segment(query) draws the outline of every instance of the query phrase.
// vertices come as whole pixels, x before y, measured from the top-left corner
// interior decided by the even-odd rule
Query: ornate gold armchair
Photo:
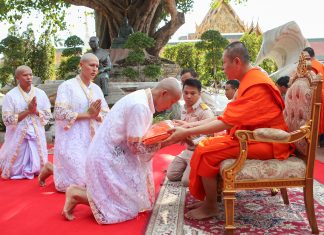
[[[320,76],[316,76],[310,69],[310,64],[307,55],[302,53],[300,57],[297,72],[286,95],[286,107],[284,111],[284,115],[290,132],[269,128],[262,128],[252,131],[240,130],[235,133],[240,142],[240,155],[238,159],[229,159],[222,162],[221,167],[222,188],[224,201],[226,222],[225,226],[226,234],[233,234],[235,229],[234,220],[234,208],[235,192],[239,190],[274,188],[280,188],[284,203],[289,204],[287,192],[287,188],[294,187],[303,187],[304,199],[307,215],[313,234],[319,233],[315,216],[313,194],[313,173],[320,115],[322,82]],[[296,155],[282,161],[276,159],[268,160],[248,160],[248,142],[251,141],[286,143],[294,143],[296,146]]]

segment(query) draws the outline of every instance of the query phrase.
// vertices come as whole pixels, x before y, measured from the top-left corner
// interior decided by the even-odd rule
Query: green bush
[[[82,47],[84,43],[78,36],[74,35],[69,37],[68,37],[64,43],[64,45],[68,48],[65,48],[62,52],[62,56],[63,58],[58,69],[58,77],[63,80],[66,80],[75,77],[78,73],[78,69],[81,57],[82,51]]]
[[[127,58],[126,57],[126,62],[129,64],[133,65],[142,64],[145,60],[145,55],[143,51],[141,50],[137,51],[130,51]]]
[[[4,59],[3,64],[0,70],[0,82],[2,86],[3,86],[9,82],[11,77],[12,78],[13,78],[14,72],[17,67],[25,63],[25,57],[24,59],[25,53],[24,42],[22,38],[17,36],[11,35],[9,35],[0,42],[0,53],[4,55]]]
[[[78,46],[84,45],[84,43],[82,39],[75,35],[68,37],[65,41],[64,43],[65,47],[70,48],[74,48]]]
[[[62,60],[58,71],[58,76],[60,79],[67,80],[74,77],[78,74],[78,70],[81,56],[70,56],[72,57],[65,58]]]
[[[51,40],[48,35],[45,33],[40,36],[40,37],[36,45],[35,50],[31,53],[30,64],[31,67],[33,71],[33,74],[41,78],[43,81],[46,80],[54,79],[55,75],[55,49],[53,45],[51,44]]]
[[[128,37],[127,41],[124,46],[124,48],[126,48],[136,50],[141,50],[153,47],[155,43],[155,40],[147,35],[147,34],[140,32],[135,32]]]
[[[129,78],[134,79],[139,78],[142,71],[141,70],[141,65],[143,65],[145,61],[145,55],[144,51],[145,49],[153,47],[155,43],[154,39],[150,37],[144,33],[140,32],[135,32],[129,36],[127,41],[124,46],[124,48],[127,48],[131,50],[128,55],[126,59],[126,63],[129,65],[136,65],[137,67],[137,71],[136,71],[132,68],[126,68],[123,72],[124,75]],[[145,76],[152,77],[150,78],[155,78],[161,74],[162,74],[161,69],[160,67],[159,72],[156,67],[150,67],[148,68],[143,70]]]
[[[4,56],[4,61],[2,66],[0,70],[0,82],[2,86],[10,82],[11,78],[13,78],[14,72],[17,67],[21,65],[25,65],[29,66],[32,70],[34,75],[39,77],[43,80],[50,79],[54,78],[55,74],[54,66],[55,60],[55,49],[51,42],[50,35],[46,32],[42,34],[36,43],[34,33],[30,25],[28,25],[26,30],[20,35],[15,27],[11,27],[8,31],[8,36],[0,42],[0,51]]]
[[[161,66],[157,65],[147,65],[143,70],[145,76],[155,80],[155,79],[159,78],[162,74],[162,71]]]
[[[139,75],[138,71],[130,67],[126,67],[128,68],[125,68],[122,72],[123,75],[131,79],[132,80],[136,80],[137,77],[138,79]]]
[[[66,48],[62,51],[62,55],[63,57],[67,57],[77,55],[81,55],[82,53],[82,48],[80,47],[75,47],[73,48]]]

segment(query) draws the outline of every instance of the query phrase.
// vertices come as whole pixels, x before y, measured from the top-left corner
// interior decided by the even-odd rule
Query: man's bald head
[[[242,62],[244,64],[249,64],[250,62],[250,58],[249,53],[246,47],[242,42],[237,41],[231,43],[225,48],[224,52],[224,56],[225,56],[231,60],[233,61],[235,58],[239,58]]]
[[[20,87],[26,92],[29,92],[30,88],[31,88],[33,75],[32,76],[32,71],[30,67],[25,65],[22,65],[18,67],[17,68],[15,71],[15,78],[18,82]]]
[[[164,79],[160,81],[156,87],[152,89],[152,93],[154,105],[156,110],[159,112],[169,109],[175,103],[181,98],[182,90],[181,92],[181,87],[179,83],[176,78],[170,77]]]
[[[97,57],[97,56],[92,53],[86,53],[83,55],[82,56],[80,60],[80,62],[87,62],[93,60],[95,60],[99,62],[98,58]]]
[[[156,89],[164,89],[168,91],[176,96],[177,96],[181,97],[181,93],[182,93],[180,84],[179,83],[176,78],[170,77],[169,77],[160,81],[156,87]]]
[[[23,72],[27,71],[32,72],[32,70],[29,66],[25,65],[20,65],[22,66],[18,66],[15,71],[15,78],[16,78]]]

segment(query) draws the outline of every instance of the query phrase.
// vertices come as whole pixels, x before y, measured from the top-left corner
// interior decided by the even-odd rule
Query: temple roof
[[[196,27],[195,39],[200,38],[201,34],[208,30],[216,30],[222,33],[234,33],[255,32],[258,34],[262,34],[261,30],[258,23],[254,26],[253,22],[250,27],[246,27],[243,22],[239,17],[231,6],[222,0],[217,0],[213,5],[208,12],[199,26]]]

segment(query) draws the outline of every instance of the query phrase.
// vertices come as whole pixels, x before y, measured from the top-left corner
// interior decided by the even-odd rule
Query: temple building
[[[254,32],[258,35],[263,34],[257,22],[255,26],[253,22],[249,26],[244,24],[244,23],[235,12],[233,8],[228,4],[222,0],[219,0],[208,12],[199,26],[196,26],[196,32],[193,34],[189,34],[187,39],[199,39],[204,32],[208,30],[218,30],[221,34],[226,35],[229,40],[231,39],[230,35],[242,35],[246,32],[250,32],[250,33]]]

